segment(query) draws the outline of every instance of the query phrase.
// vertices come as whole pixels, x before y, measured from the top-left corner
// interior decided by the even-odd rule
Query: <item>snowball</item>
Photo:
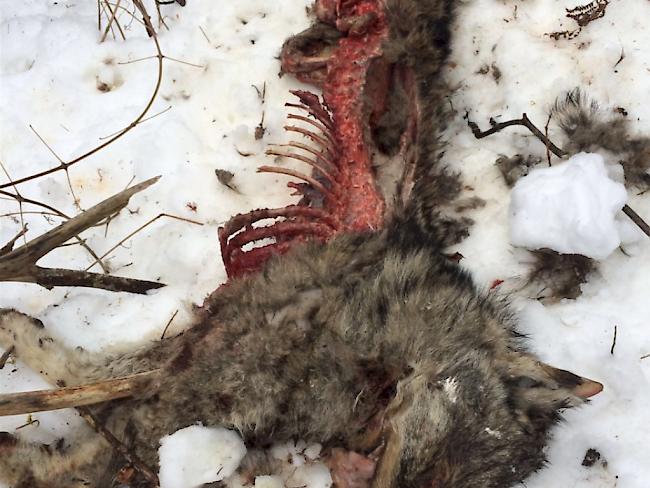
[[[518,181],[512,192],[510,208],[510,234],[512,244],[531,249],[549,248],[565,254],[580,254],[597,259],[604,259],[621,244],[621,239],[615,217],[627,200],[627,193],[623,184],[614,181],[610,178],[602,157],[598,154],[578,153],[565,162],[548,168],[536,169]]]
[[[333,482],[329,468],[322,463],[311,463],[295,468],[291,475],[292,486],[304,486],[310,488],[328,488],[332,487]]]
[[[161,488],[194,488],[210,482],[219,481],[231,475],[239,465],[246,452],[245,446],[239,435],[233,431],[222,428],[210,428],[197,425],[179,430],[172,434],[161,439],[159,451],[160,469],[159,475]]]
[[[315,443],[310,445],[305,448],[304,453],[305,457],[310,460],[314,460],[318,458],[322,449],[322,448],[321,444],[317,443]]]

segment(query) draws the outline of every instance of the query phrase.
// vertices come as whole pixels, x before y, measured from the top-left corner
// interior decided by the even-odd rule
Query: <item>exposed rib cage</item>
[[[298,204],[278,209],[263,209],[236,216],[218,231],[223,259],[229,278],[258,270],[270,256],[288,251],[292,243],[314,238],[325,240],[339,232],[376,230],[384,225],[386,205],[376,185],[370,146],[366,139],[371,122],[368,117],[383,111],[386,92],[379,89],[372,95],[367,94],[367,79],[371,64],[382,57],[382,45],[389,32],[381,2],[374,0],[328,0],[317,2],[316,14],[322,22],[313,34],[311,28],[285,43],[280,57],[283,71],[295,74],[298,79],[322,87],[323,101],[316,95],[307,91],[292,91],[300,102],[285,104],[302,112],[289,114],[285,130],[298,134],[310,140],[310,145],[295,141],[268,150],[267,154],[285,157],[306,163],[311,169],[311,174],[285,167],[261,166],[258,171],[282,174],[298,179],[287,184],[301,198]],[[253,225],[267,218],[277,219],[273,224],[263,227]],[[323,51],[315,57],[312,42],[317,39],[318,48]],[[388,77],[388,70],[384,69],[374,77]],[[269,238],[274,240],[266,245],[258,241]],[[243,246],[261,244],[245,251]],[[327,40],[320,39],[325,30]]]
[[[311,145],[296,141],[268,149],[265,154],[298,160],[311,167],[311,174],[279,166],[261,166],[257,171],[262,172],[283,174],[293,177],[303,182],[291,181],[286,185],[294,190],[294,194],[303,196],[298,204],[274,209],[260,209],[234,216],[224,226],[219,228],[219,237],[223,261],[229,277],[257,270],[272,255],[281,254],[289,250],[293,242],[309,238],[326,239],[342,228],[336,212],[341,190],[339,179],[341,173],[340,162],[333,122],[329,113],[317,96],[309,92],[296,90],[291,92],[298,97],[300,103],[287,103],[286,106],[304,111],[311,117],[290,112],[288,119],[302,122],[312,126],[314,130],[296,125],[285,125],[285,130],[299,134],[312,141]],[[258,242],[264,239],[274,239],[273,243],[263,245],[244,251],[244,246]],[[253,226],[264,219],[276,219],[273,224],[265,226]]]

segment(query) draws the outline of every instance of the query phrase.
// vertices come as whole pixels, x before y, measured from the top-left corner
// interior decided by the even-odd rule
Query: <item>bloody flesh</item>
[[[385,213],[385,203],[376,185],[372,165],[371,146],[368,142],[372,121],[384,110],[390,67],[381,60],[383,43],[389,32],[381,1],[373,0],[324,0],[316,2],[314,10],[321,24],[312,28],[314,44],[297,50],[289,41],[281,53],[282,72],[294,74],[298,79],[322,87],[323,101],[310,92],[300,91],[293,92],[301,102],[286,105],[307,112],[308,116],[291,114],[289,120],[304,123],[285,127],[288,131],[300,134],[310,140],[311,146],[296,142],[289,144],[295,149],[300,149],[308,154],[268,152],[307,162],[312,168],[312,175],[282,168],[263,166],[260,171],[288,174],[304,181],[287,183],[301,197],[300,203],[281,209],[263,209],[236,216],[219,230],[222,257],[229,277],[258,271],[270,256],[287,252],[295,243],[309,239],[326,240],[338,232],[375,230],[382,227]],[[243,246],[265,238],[272,238],[275,242],[244,251]],[[270,226],[255,228],[254,223],[268,217],[280,219]],[[328,43],[318,44],[321,31],[328,33]],[[370,71],[374,78],[368,83]],[[366,89],[370,84],[372,93]]]

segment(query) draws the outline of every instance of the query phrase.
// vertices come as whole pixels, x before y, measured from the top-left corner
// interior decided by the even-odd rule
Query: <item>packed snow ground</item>
[[[493,162],[499,155],[530,154],[544,156],[544,147],[523,129],[508,129],[487,139],[475,140],[462,117],[466,110],[480,126],[526,114],[541,127],[555,98],[580,85],[607,110],[622,106],[638,132],[650,134],[650,2],[643,0],[611,1],[604,17],[587,24],[576,38],[554,40],[545,34],[577,27],[564,13],[577,2],[541,0],[514,1],[474,0],[460,7],[448,77],[456,89],[450,101],[458,114],[449,129],[446,161],[463,172],[465,184],[488,203],[471,216],[477,220],[470,237],[456,249],[464,256],[462,262],[486,288],[498,278],[512,291],[533,347],[547,362],[603,382],[606,389],[584,408],[568,411],[549,448],[549,466],[525,482],[528,488],[557,487],[640,488],[648,485],[647,439],[650,435],[650,358],[641,359],[650,352],[650,240],[639,240],[611,253],[584,287],[580,298],[546,306],[525,297],[516,287],[531,257],[510,244],[508,222],[510,193]],[[162,6],[170,31],[161,30],[160,40],[164,54],[194,65],[165,60],[162,87],[149,115],[170,109],[145,122],[115,143],[70,169],[70,180],[81,207],[86,208],[136,182],[161,174],[161,181],[137,197],[109,226],[85,233],[89,245],[101,255],[134,229],[161,213],[199,221],[204,225],[163,217],[118,248],[106,261],[116,274],[161,281],[170,285],[145,297],[83,289],[45,290],[31,285],[0,283],[0,307],[12,307],[37,317],[68,344],[98,351],[119,348],[156,340],[177,310],[168,335],[189,325],[191,307],[224,280],[215,229],[235,213],[263,206],[278,206],[290,201],[283,176],[256,173],[254,168],[266,162],[265,145],[287,141],[283,128],[288,90],[300,85],[289,76],[278,78],[277,54],[284,39],[308,26],[307,0],[240,0],[236,2],[189,0],[187,6]],[[100,143],[100,139],[128,125],[143,108],[156,83],[156,60],[134,61],[156,53],[140,25],[123,18],[127,40],[109,38],[100,44],[95,3],[29,0],[0,4],[0,159],[13,179],[57,165],[57,161],[29,128],[31,124],[61,158],[70,159]],[[77,211],[64,174],[58,173],[19,186],[22,194],[43,201],[70,215]],[[39,422],[17,430],[24,437],[47,442],[72,433],[84,423],[71,411],[33,414]],[[48,384],[18,361],[0,370],[0,392],[39,389]],[[41,261],[43,265],[85,268],[93,261],[79,246],[64,247]],[[30,239],[61,221],[57,218],[25,213]],[[286,486],[322,486],[322,467],[298,479],[286,474]],[[0,244],[10,240],[21,227],[19,218],[1,217]],[[628,192],[629,205],[650,220],[650,196]],[[237,192],[218,183],[214,169],[232,170]],[[26,423],[26,416],[0,418],[0,430],[12,431]],[[590,468],[580,465],[588,448],[597,449],[603,457]],[[18,211],[16,203],[0,199],[0,214]],[[266,131],[263,140],[255,140],[254,132],[263,114]],[[287,459],[298,455],[305,446],[285,446]],[[561,147],[563,138],[551,123],[549,136]],[[614,352],[610,353],[615,325],[618,332]],[[277,486],[278,479],[269,479],[266,486]]]

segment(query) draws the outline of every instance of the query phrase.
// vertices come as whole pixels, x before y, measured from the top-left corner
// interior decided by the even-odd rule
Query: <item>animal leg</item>
[[[99,478],[111,459],[112,453],[110,446],[104,439],[88,432],[85,438],[76,440],[73,445],[67,446],[63,439],[53,444],[38,444],[25,442],[6,432],[0,432],[0,478],[13,488],[79,488],[87,486]]]
[[[13,353],[28,364],[31,368],[47,377],[52,384],[71,386],[112,377],[120,368],[120,360],[115,364],[111,364],[108,358],[96,354],[92,354],[80,348],[72,349],[63,345],[49,334],[42,322],[27,315],[8,309],[0,309],[0,347],[6,350],[13,348]]]

